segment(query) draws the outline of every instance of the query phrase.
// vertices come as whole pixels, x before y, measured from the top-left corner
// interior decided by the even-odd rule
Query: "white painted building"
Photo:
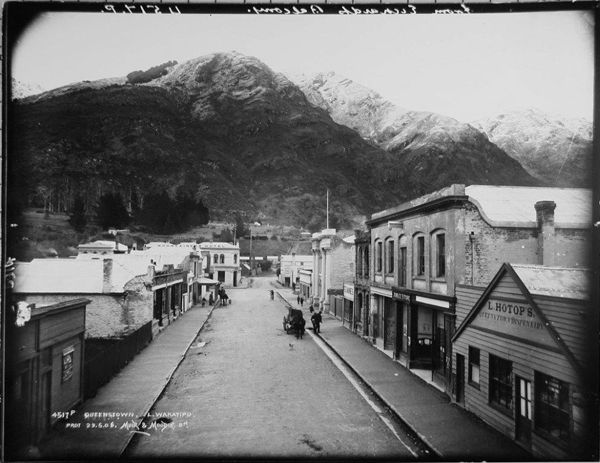
[[[293,253],[289,255],[282,255],[280,261],[280,273],[278,279],[281,284],[288,287],[295,287],[299,282],[299,271],[303,269],[313,270],[313,255],[297,255]]]
[[[234,244],[222,242],[204,242],[199,245],[201,253],[208,253],[207,269],[208,277],[219,281],[225,286],[234,287],[238,287],[241,278],[240,255],[239,244]]]

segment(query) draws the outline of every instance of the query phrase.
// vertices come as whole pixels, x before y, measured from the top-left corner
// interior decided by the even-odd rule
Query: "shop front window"
[[[567,441],[570,433],[569,392],[569,386],[568,384],[553,377],[536,372],[535,377],[535,387],[536,391],[535,400],[535,427],[548,433],[551,437]]]
[[[489,400],[491,404],[507,411],[512,410],[513,401],[512,396],[512,364],[511,362],[490,354],[490,369]]]

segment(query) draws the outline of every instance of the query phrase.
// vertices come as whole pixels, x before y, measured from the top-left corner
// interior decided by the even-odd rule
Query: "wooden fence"
[[[152,339],[152,322],[148,322],[137,330],[124,337],[106,339],[98,338],[86,338],[85,345],[84,382],[84,398],[86,399],[94,396],[99,388],[105,384],[136,356]]]

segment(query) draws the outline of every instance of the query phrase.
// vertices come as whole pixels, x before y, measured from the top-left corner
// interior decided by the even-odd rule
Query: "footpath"
[[[319,336],[374,393],[414,432],[443,460],[480,461],[525,461],[533,459],[531,455],[507,437],[500,433],[468,411],[450,401],[449,397],[408,370],[372,345],[343,326],[341,321],[330,315],[324,313]],[[277,291],[292,307],[302,309],[305,313],[305,319],[310,327],[310,316],[307,302],[301,308],[297,302],[297,296],[291,289],[278,286]]]
[[[55,426],[41,443],[35,456],[44,460],[87,459],[117,459],[122,455],[135,433],[142,432],[146,426],[152,426],[152,422],[161,423],[160,418],[156,419],[146,417],[153,405],[163,392],[174,373],[209,318],[214,308],[195,305],[164,330],[125,367],[111,380],[97,392],[96,396],[87,400],[75,411],[65,410],[52,410],[68,413],[69,419]]]

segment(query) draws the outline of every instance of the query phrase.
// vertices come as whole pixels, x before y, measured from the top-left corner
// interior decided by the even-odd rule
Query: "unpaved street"
[[[153,414],[168,413],[170,417],[152,424],[145,434],[138,434],[127,453],[132,457],[320,457],[340,456],[412,458],[411,454],[383,423],[376,414],[307,333],[301,341],[282,331],[282,318],[287,311],[278,299],[271,301],[268,293],[273,277],[254,278],[251,288],[227,290],[234,302],[229,306],[217,308],[176,372],[162,397],[155,406]]]

